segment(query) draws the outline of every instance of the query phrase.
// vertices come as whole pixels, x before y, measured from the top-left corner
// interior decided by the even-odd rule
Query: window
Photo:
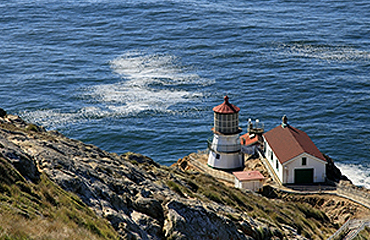
[[[308,165],[307,164],[307,159],[308,158],[304,157],[302,159],[302,166]]]
[[[277,159],[276,160],[276,169],[279,170],[279,163]]]
[[[272,162],[273,158],[273,153],[274,152],[270,151],[270,159]]]
[[[220,154],[216,154],[216,159],[220,159]]]

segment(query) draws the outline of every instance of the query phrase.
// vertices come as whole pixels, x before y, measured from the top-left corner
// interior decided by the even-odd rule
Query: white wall
[[[235,186],[236,188],[240,188],[249,189],[256,192],[257,191],[263,187],[263,181],[257,180],[253,180],[240,182],[236,177],[235,180]]]
[[[239,134],[225,135],[214,134],[214,136],[212,142],[211,148],[216,151],[221,152],[230,152],[239,151],[241,148],[241,146]]]
[[[217,153],[211,150],[210,150],[207,164],[211,167],[218,169],[231,170],[240,168],[244,166],[244,154],[240,152],[230,154],[224,153]]]
[[[306,153],[304,153],[289,161],[284,164],[284,168],[285,176],[284,183],[294,183],[294,175],[295,169],[314,169],[314,179],[313,179],[315,183],[324,182],[325,182],[326,176],[326,162],[313,156]],[[304,156],[307,160],[306,165],[302,165],[302,159]]]
[[[208,161],[208,165],[214,168],[219,169],[223,169],[227,170],[242,168],[244,165],[244,154],[241,153],[241,145],[240,141],[239,134],[226,135],[218,134],[214,134],[213,140],[211,146],[209,153]]]
[[[288,183],[294,183],[294,173],[295,169],[314,169],[314,182],[325,182],[326,176],[326,162],[311,155],[304,153],[298,156],[287,162],[282,165],[278,160],[275,154],[273,153],[271,148],[265,140],[265,156],[272,168],[283,184]],[[306,157],[308,163],[304,166],[302,166],[302,160],[301,162],[302,157]],[[276,167],[276,161],[278,161],[278,170]],[[273,156],[271,161],[271,152]]]
[[[271,148],[267,142],[266,141],[264,142],[265,146],[265,156],[272,168],[272,169],[276,174],[282,183],[284,183],[283,180],[283,167],[282,165],[276,156],[273,152]],[[278,164],[278,168],[276,168],[277,166]],[[272,154],[272,158],[271,156]]]

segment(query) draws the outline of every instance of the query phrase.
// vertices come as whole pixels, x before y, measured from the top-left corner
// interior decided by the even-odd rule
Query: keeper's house
[[[283,123],[279,126],[267,132],[263,135],[264,139],[264,153],[269,164],[280,180],[282,184],[308,184],[325,182],[326,178],[326,160],[322,153],[318,149],[306,133],[289,125],[285,115],[283,118]]]

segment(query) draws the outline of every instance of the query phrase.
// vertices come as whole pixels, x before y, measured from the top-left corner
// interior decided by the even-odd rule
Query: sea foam
[[[108,114],[97,107],[84,107],[79,110],[75,112],[62,112],[58,110],[47,109],[43,110],[30,111],[26,111],[20,114],[25,120],[29,121],[50,129],[54,129],[59,127],[73,124],[83,122],[89,119],[98,118]]]
[[[288,56],[308,58],[318,59],[322,61],[329,62],[369,62],[370,58],[370,52],[357,49],[353,47],[347,46],[323,45],[318,45],[302,43],[294,43],[292,44],[280,44],[277,48],[277,50],[280,54]]]
[[[215,83],[212,80],[201,78],[191,67],[182,65],[177,57],[169,55],[154,54],[138,51],[130,51],[115,59],[110,62],[111,67],[114,73],[118,74],[123,80],[110,84],[103,84],[92,86],[87,89],[88,95],[111,111],[114,111],[118,115],[136,114],[145,111],[165,112],[169,111],[173,111],[172,106],[176,110],[176,105],[190,102],[194,98],[204,97],[202,87]]]
[[[181,64],[180,58],[174,56],[162,54],[151,54],[140,51],[129,51],[109,62],[113,73],[118,74],[121,79],[113,83],[105,83],[82,87],[76,90],[76,94],[81,99],[81,103],[84,107],[72,112],[51,109],[31,111],[20,113],[26,120],[31,121],[51,129],[95,119],[108,118],[117,118],[129,116],[134,116],[142,112],[168,113],[173,114],[185,112],[182,106],[188,106],[193,101],[198,103],[203,100],[207,94],[204,90],[205,86],[214,84],[214,80],[212,80],[200,77],[192,67]]]
[[[360,186],[367,187],[365,188],[370,189],[370,177],[369,166],[350,164],[336,163],[336,164],[341,171],[343,175],[347,176],[355,185]]]

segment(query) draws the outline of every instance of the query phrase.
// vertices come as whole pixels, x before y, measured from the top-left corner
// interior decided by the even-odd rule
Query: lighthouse
[[[241,151],[241,145],[240,141],[239,134],[242,130],[239,126],[239,114],[240,108],[230,103],[228,96],[225,96],[222,104],[213,108],[214,114],[214,126],[212,130],[214,134],[213,139],[208,140],[209,155],[208,160],[208,165],[213,168],[217,169],[226,170],[230,170],[241,169],[244,165],[244,156]]]

